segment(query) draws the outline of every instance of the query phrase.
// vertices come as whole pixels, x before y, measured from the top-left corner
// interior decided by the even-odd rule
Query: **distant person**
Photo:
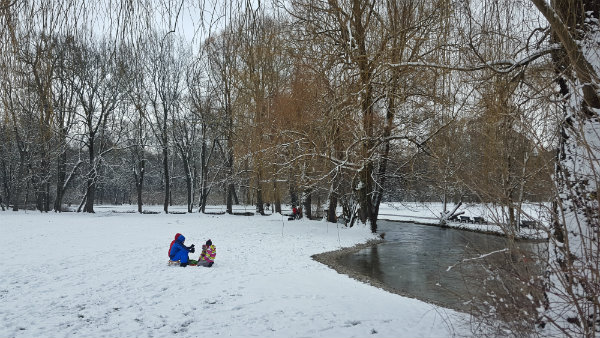
[[[176,264],[178,261],[181,267],[187,267],[189,260],[189,253],[195,253],[194,243],[189,247],[184,245],[185,238],[181,233],[177,233],[173,241],[171,242],[168,254],[170,259],[169,265]]]
[[[216,256],[216,247],[213,245],[211,240],[210,239],[206,241],[205,245],[202,245],[202,251],[200,256],[198,260],[198,266],[210,267],[214,264],[214,260]]]
[[[298,219],[299,217],[298,218],[299,213],[298,208],[297,209],[295,205],[294,205],[292,209],[292,215],[293,219]]]

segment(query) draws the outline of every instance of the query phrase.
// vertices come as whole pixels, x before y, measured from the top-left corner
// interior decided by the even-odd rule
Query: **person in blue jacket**
[[[194,243],[189,247],[184,245],[185,238],[181,233],[177,233],[174,240],[171,243],[170,248],[168,254],[171,261],[179,261],[181,267],[185,267],[188,265],[189,257],[189,253],[195,253]]]

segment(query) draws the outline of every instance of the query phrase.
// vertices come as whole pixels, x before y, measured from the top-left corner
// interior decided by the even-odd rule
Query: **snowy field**
[[[352,246],[374,238],[366,227],[361,225],[350,229],[320,221],[289,221],[280,215],[247,217],[243,216],[188,214],[138,214],[124,212],[135,210],[135,206],[111,207],[97,206],[96,214],[20,212],[0,211],[0,253],[4,258],[0,273],[0,337],[349,337],[442,337],[471,335],[464,323],[470,319],[466,315],[384,291],[342,275],[312,259],[310,255]],[[187,245],[194,244],[198,247],[210,237],[218,250],[213,268],[167,266],[169,244],[177,232],[184,234]]]

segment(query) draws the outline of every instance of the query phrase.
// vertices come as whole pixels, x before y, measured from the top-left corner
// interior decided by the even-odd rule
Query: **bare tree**
[[[200,164],[199,195],[199,208],[201,212],[205,213],[208,198],[213,186],[209,179],[212,170],[215,176],[219,171],[219,169],[211,170],[215,161],[212,161],[218,142],[220,128],[213,104],[213,97],[209,91],[208,84],[204,81],[206,73],[203,67],[200,63],[196,63],[191,66],[186,78],[188,88],[190,109],[193,116],[192,120],[197,130],[195,139],[200,148],[199,159]],[[201,136],[197,137],[198,133]]]
[[[57,158],[56,198],[54,204],[54,211],[62,211],[63,200],[68,188],[70,187],[84,161],[78,158],[67,173],[68,165],[67,161],[70,145],[69,145],[75,118],[75,112],[77,108],[77,103],[75,92],[72,87],[75,80],[72,55],[68,52],[74,50],[73,46],[74,40],[70,35],[63,38],[58,38],[58,56],[55,80],[53,82],[53,97],[54,113],[53,124],[56,135],[59,152]]]
[[[215,96],[213,101],[217,108],[219,117],[217,121],[222,137],[219,143],[225,161],[226,179],[225,177],[226,212],[232,215],[234,202],[237,198],[235,192],[235,159],[234,144],[236,135],[235,131],[237,119],[234,115],[234,106],[238,93],[234,84],[238,61],[237,52],[239,48],[239,40],[240,36],[235,29],[236,25],[234,19],[229,16],[233,13],[227,12],[229,20],[222,32],[208,39],[205,43],[205,47],[207,60],[208,84],[209,95]]]
[[[149,115],[150,105],[149,97],[146,94],[146,87],[149,83],[147,78],[148,74],[145,68],[146,55],[143,40],[138,48],[132,46],[123,49],[123,55],[130,60],[125,66],[126,80],[124,83],[124,90],[127,95],[126,102],[130,105],[132,110],[131,114],[126,114],[129,119],[129,134],[127,143],[131,156],[131,171],[133,176],[137,200],[137,209],[139,213],[143,213],[143,198],[144,186],[146,175],[146,167],[148,162],[147,153],[150,148],[149,134],[151,133],[147,121]]]
[[[107,136],[111,133],[110,124],[116,109],[121,99],[121,84],[122,78],[116,54],[106,40],[98,41],[78,41],[74,46],[73,66],[75,70],[76,78],[72,84],[82,111],[77,114],[85,129],[82,141],[88,153],[88,165],[86,177],[86,193],[81,205],[86,204],[82,211],[94,213],[95,194],[98,180],[98,170],[102,162],[102,155],[113,148],[107,142]]]
[[[162,151],[164,195],[163,211],[167,214],[171,195],[171,181],[169,164],[170,156],[169,150],[171,145],[170,134],[173,113],[181,108],[183,88],[183,65],[176,55],[176,42],[174,36],[154,34],[150,40],[147,51],[150,55],[150,59],[147,65],[148,81],[146,92],[150,105],[150,113],[146,118]]]

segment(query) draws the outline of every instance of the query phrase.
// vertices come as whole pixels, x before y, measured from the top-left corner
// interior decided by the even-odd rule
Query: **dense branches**
[[[204,213],[210,204],[224,205],[225,212],[233,213],[233,204],[254,205],[257,213],[268,213],[267,206],[284,213],[283,204],[301,205],[306,217],[325,216],[329,222],[364,223],[376,232],[380,204],[393,200],[442,200],[441,223],[449,218],[448,201],[488,203],[503,211],[494,220],[512,239],[526,215],[521,206],[528,201],[553,202],[550,257],[543,291],[533,293],[550,295],[532,319],[517,326],[525,332],[548,322],[565,334],[595,335],[600,309],[598,305],[598,176],[599,52],[598,3],[590,0],[548,1],[390,0],[294,0],[273,6],[245,1],[205,2],[167,1],[155,6],[139,1],[118,2],[118,6],[45,0],[23,2],[0,1],[0,196],[13,208],[64,211],[67,204],[78,203],[85,212],[93,212],[96,203],[133,203],[143,212],[143,203],[161,203],[166,214],[173,203],[187,204],[188,213],[196,203]],[[190,16],[193,34],[184,30]]]

